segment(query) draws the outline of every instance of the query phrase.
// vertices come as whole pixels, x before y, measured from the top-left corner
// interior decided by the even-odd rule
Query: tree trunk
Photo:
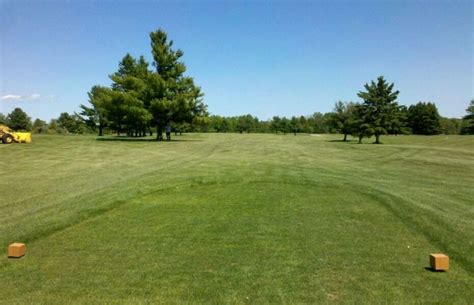
[[[162,134],[162,130],[160,125],[157,125],[157,136],[156,140],[159,141],[161,141],[163,139]]]
[[[99,125],[99,136],[103,136],[103,126],[101,125]]]
[[[380,134],[375,134],[376,139],[375,144],[380,144],[379,137],[380,139]]]
[[[361,135],[359,135],[359,139],[358,143],[361,144],[362,142],[362,140],[363,136]]]
[[[347,141],[347,134],[344,134],[344,138],[343,141]]]

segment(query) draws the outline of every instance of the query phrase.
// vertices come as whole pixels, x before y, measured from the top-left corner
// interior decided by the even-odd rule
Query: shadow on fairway
[[[428,271],[435,273],[444,273],[447,271],[441,270],[436,270],[430,267],[426,267],[424,268],[427,272]]]
[[[351,144],[358,143],[358,141],[356,140],[345,140],[347,141],[341,140],[327,140],[327,142],[340,143],[346,143]]]
[[[154,138],[135,138],[123,137],[105,138],[101,138],[99,137],[95,139],[98,141],[108,141],[115,142],[113,141],[124,142],[200,142],[204,140],[196,139],[171,139],[171,141],[161,140],[163,141],[158,141]]]

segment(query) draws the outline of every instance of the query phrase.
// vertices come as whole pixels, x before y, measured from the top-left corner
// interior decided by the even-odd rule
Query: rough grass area
[[[437,302],[443,304],[468,304],[474,299],[474,137],[449,136],[423,137],[411,136],[383,137],[384,145],[341,143],[338,136],[312,136],[237,134],[179,135],[171,142],[132,140],[98,140],[94,137],[78,136],[35,136],[31,145],[1,145],[0,246],[6,254],[0,257],[0,304],[45,304],[68,303],[86,304],[161,303],[247,304],[304,303],[394,303]],[[427,270],[431,252],[443,252],[450,256],[451,269],[444,274]],[[27,242],[27,255],[20,259],[7,259],[7,245],[12,242]]]

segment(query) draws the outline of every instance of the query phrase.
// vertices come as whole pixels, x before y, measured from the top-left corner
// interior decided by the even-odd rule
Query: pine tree
[[[162,131],[165,125],[171,122],[179,123],[192,121],[194,117],[206,115],[206,107],[202,102],[203,95],[200,88],[195,85],[192,78],[184,76],[186,69],[185,65],[179,60],[183,55],[183,51],[172,49],[173,41],[169,41],[166,33],[160,29],[150,33],[153,59],[153,65],[156,70],[149,79],[149,86],[152,90],[150,95],[151,99],[149,109],[153,116],[153,122],[157,129],[157,139],[162,139]]]
[[[472,100],[471,101],[469,107],[466,109],[467,115],[463,117],[463,123],[462,134],[474,134],[474,99]]]
[[[387,133],[395,123],[396,125],[398,105],[395,101],[400,91],[393,91],[394,84],[388,84],[382,76],[379,76],[376,84],[373,80],[370,85],[365,83],[366,92],[360,91],[357,95],[364,100],[365,114],[365,119],[364,124],[367,124],[369,129],[371,129],[376,139],[375,143],[380,145],[380,136]]]
[[[335,103],[334,112],[330,114],[329,123],[334,129],[344,135],[343,141],[347,141],[347,135],[351,134],[352,130],[351,119],[354,109],[354,103],[350,102],[343,103],[341,100]]]
[[[415,105],[410,106],[408,109],[408,124],[411,129],[413,134],[428,135],[433,135],[440,134],[441,132],[440,116],[437,109],[436,104],[420,102]]]
[[[7,117],[7,123],[10,128],[14,130],[20,131],[25,130],[23,131],[27,131],[31,130],[32,126],[31,118],[20,108],[15,108]]]
[[[126,54],[119,63],[118,70],[109,76],[113,83],[111,88],[94,86],[89,93],[89,101],[93,107],[81,106],[81,114],[86,122],[90,126],[95,124],[99,126],[99,135],[102,135],[103,129],[106,125],[119,134],[124,131],[129,135],[145,135],[147,130],[151,131],[151,123],[157,128],[157,139],[162,139],[162,131],[165,125],[174,122],[173,126],[186,122],[192,122],[196,116],[207,116],[206,106],[202,101],[203,95],[200,88],[195,85],[192,78],[184,75],[186,67],[179,59],[184,55],[181,50],[172,50],[173,41],[168,41],[167,35],[164,31],[158,30],[150,34],[153,59],[153,71],[149,69],[149,65],[142,55],[137,60],[131,54]]]
[[[367,118],[369,115],[368,107],[362,104],[355,104],[352,111],[351,116],[348,123],[350,127],[351,133],[354,136],[358,138],[358,143],[361,144],[364,137],[370,138],[374,134],[374,130],[371,125],[366,122],[370,121]]]

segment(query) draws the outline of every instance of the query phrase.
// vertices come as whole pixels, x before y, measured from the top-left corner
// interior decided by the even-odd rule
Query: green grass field
[[[444,304],[472,304],[474,296],[474,137],[470,136],[391,136],[382,137],[383,145],[375,145],[338,142],[339,136],[228,134],[192,134],[175,137],[173,142],[102,140],[86,136],[35,136],[31,145],[1,145],[0,246],[4,251],[0,259],[0,304],[45,304],[68,303],[86,304],[161,303],[247,304],[302,303],[399,303],[430,302]],[[443,252],[450,256],[450,271],[443,273],[427,270],[431,252]],[[20,259],[8,259],[5,253],[10,242],[27,242],[27,255]]]

